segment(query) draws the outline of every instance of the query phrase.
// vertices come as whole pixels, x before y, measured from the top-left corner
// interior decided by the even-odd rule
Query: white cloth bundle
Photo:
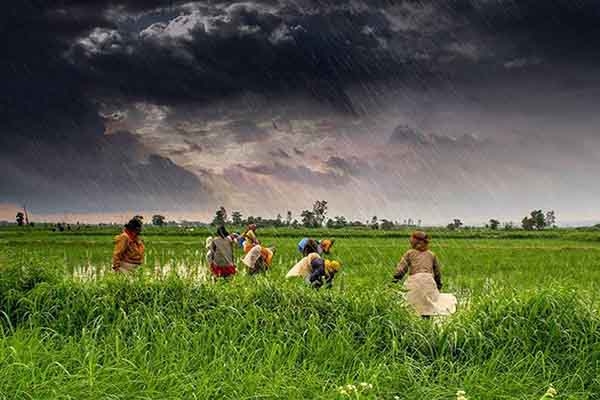
[[[254,268],[255,267],[256,263],[261,256],[261,251],[262,247],[260,245],[256,245],[243,257],[242,261],[246,266],[250,268]]]
[[[301,259],[298,263],[293,266],[287,274],[285,278],[297,277],[301,277],[306,278],[312,271],[311,264],[313,260],[320,258],[319,253],[310,253],[309,255]]]
[[[447,315],[453,314],[456,310],[457,298],[452,294],[441,294],[437,288],[433,275],[428,273],[419,273],[409,276],[403,286],[407,290],[406,297],[407,302],[412,306],[419,315],[424,316]]]

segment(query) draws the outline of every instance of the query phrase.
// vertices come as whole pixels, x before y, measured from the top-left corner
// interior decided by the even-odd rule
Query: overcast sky
[[[248,214],[267,216],[309,208],[316,198],[330,201],[330,214],[365,220],[373,215],[394,220],[421,219],[426,223],[442,223],[456,217],[475,224],[493,218],[517,221],[533,208],[555,209],[561,221],[599,220],[600,177],[600,2],[589,0],[344,1],[272,0],[239,2],[142,0],[23,2],[5,5],[0,15],[1,46],[0,81],[0,219],[13,219],[16,205],[25,204],[42,219],[120,220],[132,213],[161,213],[174,218],[207,219],[219,205]]]

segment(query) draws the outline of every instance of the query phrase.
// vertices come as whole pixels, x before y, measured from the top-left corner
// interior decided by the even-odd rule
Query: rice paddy
[[[146,265],[131,278],[109,273],[113,230],[63,234],[40,231],[23,232],[7,229],[0,231],[0,399],[429,399],[600,399],[600,318],[598,314],[600,271],[600,236],[593,232],[556,231],[525,235],[483,232],[433,234],[433,247],[443,266],[444,292],[456,293],[460,303],[458,312],[448,319],[428,321],[417,318],[404,305],[400,286],[390,283],[394,266],[407,247],[407,232],[332,231],[338,238],[331,257],[342,261],[344,268],[331,290],[314,291],[298,280],[285,280],[284,275],[299,257],[295,245],[307,233],[293,230],[265,231],[260,237],[263,243],[277,247],[273,268],[266,276],[251,277],[241,273],[228,282],[214,282],[208,277],[204,257],[204,232],[148,231],[146,235]]]

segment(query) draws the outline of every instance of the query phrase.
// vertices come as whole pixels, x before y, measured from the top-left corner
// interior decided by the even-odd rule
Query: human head
[[[329,275],[337,273],[341,268],[341,264],[339,261],[333,260],[326,260],[324,264],[326,273]]]
[[[315,240],[311,239],[309,239],[306,243],[303,251],[303,255],[306,256],[309,254],[314,253],[318,253],[318,244]]]
[[[323,239],[325,240],[321,240],[320,244],[322,249],[325,254],[329,254],[333,245],[335,242],[335,240],[331,239]]]
[[[410,243],[413,249],[415,249],[420,251],[424,251],[428,250],[430,239],[428,235],[425,232],[421,231],[416,231],[414,232],[413,232],[410,239]]]
[[[139,218],[133,217],[125,226],[125,228],[129,231],[136,234],[140,234],[142,230],[142,222]]]
[[[313,259],[310,264],[312,270],[318,269],[319,268],[324,267],[324,260],[319,257]]]
[[[251,224],[248,226],[248,230],[255,231],[256,231],[257,227],[257,225],[255,224]]]
[[[217,230],[217,235],[222,238],[226,238],[230,235],[224,226],[219,226],[219,228]]]

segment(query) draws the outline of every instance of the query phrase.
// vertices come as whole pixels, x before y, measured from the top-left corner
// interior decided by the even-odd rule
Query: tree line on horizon
[[[381,219],[375,216],[365,221],[347,219],[343,216],[328,217],[328,202],[324,200],[316,200],[311,209],[302,210],[298,218],[293,218],[292,212],[288,210],[285,217],[278,213],[276,218],[265,218],[258,216],[249,216],[245,218],[240,211],[232,211],[230,216],[225,207],[221,206],[217,209],[210,225],[215,227],[228,224],[240,227],[255,224],[260,227],[324,228],[335,229],[354,227],[388,230],[407,228],[417,228],[422,226],[422,220],[405,219],[401,222],[387,219]],[[532,211],[522,219],[520,228],[529,231],[556,227],[556,213],[552,210],[544,212],[542,209]],[[508,230],[516,229],[516,225],[512,222],[501,223],[498,219],[490,219],[484,227],[493,230],[497,230],[501,228]],[[158,227],[173,225],[181,225],[174,221],[167,221],[166,217],[160,214],[154,214],[151,219],[151,224]],[[30,222],[26,211],[16,213],[16,222],[18,226],[34,226],[34,222]],[[461,219],[455,218],[445,227],[449,230],[458,230],[466,227]],[[58,230],[62,232],[67,224],[57,223]],[[133,216],[144,222],[144,217],[140,215]]]

